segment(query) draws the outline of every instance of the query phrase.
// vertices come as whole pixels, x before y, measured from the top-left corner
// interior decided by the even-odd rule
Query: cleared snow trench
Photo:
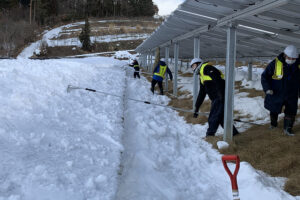
[[[124,107],[125,111],[124,116],[124,126],[123,145],[125,149],[122,155],[122,159],[119,172],[120,178],[119,186],[116,195],[116,200],[153,199],[175,199],[176,193],[175,188],[172,187],[173,183],[160,175],[159,168],[153,160],[153,158],[149,158],[151,150],[151,145],[149,139],[140,131],[145,129],[145,127],[140,127],[140,125],[144,126],[145,120],[141,121],[137,118],[145,118],[138,113],[142,111],[148,112],[152,110],[147,108],[147,105],[137,102],[128,101],[126,97],[134,98],[138,98],[144,95],[134,95],[141,92],[144,88],[140,88],[142,80],[145,83],[143,79],[133,79],[131,71],[127,70],[127,76],[124,99]]]

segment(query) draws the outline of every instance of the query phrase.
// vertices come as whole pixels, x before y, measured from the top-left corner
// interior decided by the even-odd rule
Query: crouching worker
[[[298,98],[300,86],[300,60],[298,52],[296,47],[292,45],[287,46],[283,52],[269,64],[264,71],[261,76],[261,81],[264,92],[266,93],[264,105],[265,108],[270,111],[271,126],[269,127],[272,129],[277,127],[278,114],[280,114],[284,105],[285,109],[284,110],[284,133],[289,136],[293,136],[294,135],[292,131],[293,126],[297,112],[298,104]]]
[[[171,71],[170,70],[164,61],[159,61],[158,65],[155,68],[153,72],[153,78],[151,84],[151,90],[154,95],[155,84],[156,85],[158,83],[160,90],[160,95],[163,95],[163,85],[162,83],[165,76],[166,71],[169,75],[171,82],[173,78]]]
[[[138,77],[140,80],[140,73],[139,75],[140,68],[139,64],[136,58],[132,61],[134,62],[128,66],[130,66],[133,67],[135,71],[134,72],[134,78]]]
[[[223,73],[207,62],[203,62],[201,58],[196,58],[192,60],[190,65],[195,72],[196,73],[200,72],[200,89],[195,106],[194,115],[193,117],[195,118],[199,117],[197,113],[205,98],[207,93],[211,101],[211,108],[208,120],[208,124],[209,126],[206,133],[206,136],[214,136],[220,124],[223,128],[224,120],[224,112],[225,90],[225,82]],[[233,135],[237,135],[239,133],[233,125]]]

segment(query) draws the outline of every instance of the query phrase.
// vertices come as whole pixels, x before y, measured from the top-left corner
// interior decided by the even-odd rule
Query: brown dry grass
[[[171,99],[171,100],[168,105],[169,106],[177,108],[180,108],[188,110],[192,110],[193,108],[193,101],[192,97],[182,98],[179,99],[174,97],[170,95],[168,95]],[[193,113],[190,113],[178,111],[179,115],[185,118],[185,119],[187,123],[196,124],[205,124],[207,121],[208,120],[206,116],[200,116],[199,114],[198,118],[193,118]],[[209,112],[210,108],[210,101],[204,101],[200,109],[200,112]],[[185,95],[187,94],[185,93],[184,93]]]
[[[235,84],[235,89],[239,90],[239,92],[244,92],[248,93],[247,97],[253,98],[254,97],[259,97],[257,96],[265,97],[265,93],[261,90],[250,89],[242,87],[241,83],[242,85],[242,82],[240,81],[236,81]]]

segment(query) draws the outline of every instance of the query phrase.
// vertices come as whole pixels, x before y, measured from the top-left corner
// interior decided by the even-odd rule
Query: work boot
[[[270,114],[270,118],[271,122],[270,129],[273,129],[277,127],[278,123],[277,120],[278,122],[278,114],[274,113],[271,112]]]
[[[233,126],[233,136],[240,134],[239,133],[235,126]]]
[[[295,119],[295,117],[294,116],[290,117],[291,116],[286,116],[284,119],[284,134],[288,135],[289,136],[294,136],[294,132],[293,134],[292,129]]]
[[[153,94],[154,94],[154,88],[152,88],[150,89]]]

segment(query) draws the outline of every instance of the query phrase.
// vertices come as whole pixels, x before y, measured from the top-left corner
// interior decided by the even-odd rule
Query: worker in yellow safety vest
[[[208,62],[203,62],[203,60],[199,58],[194,58],[191,62],[190,66],[191,66],[195,73],[199,73],[200,81],[200,89],[195,106],[193,118],[197,118],[199,109],[205,98],[207,94],[211,101],[211,107],[209,116],[208,121],[209,126],[206,133],[206,136],[214,136],[220,124],[223,128],[224,120],[224,114],[225,86],[225,82],[223,73],[215,67]],[[239,133],[233,125],[233,135],[237,135]]]
[[[278,116],[282,111],[284,106],[284,122],[283,131],[285,135],[292,136],[295,134],[292,131],[298,106],[298,101],[300,86],[300,59],[299,54],[297,49],[294,45],[290,45],[285,48],[283,52],[278,56],[268,65],[264,71],[261,76],[261,81],[263,89],[266,95],[264,105],[266,109],[270,111],[270,120],[271,122],[270,129],[273,129],[277,127]]]
[[[153,76],[151,84],[151,90],[154,95],[154,89],[156,84],[158,83],[160,90],[160,95],[163,95],[163,87],[162,83],[164,78],[165,78],[165,74],[168,73],[169,76],[171,81],[172,81],[173,77],[171,72],[170,70],[164,61],[160,60],[158,64],[155,68],[153,72]]]
[[[138,77],[140,80],[140,73],[139,75],[140,68],[139,64],[136,58],[134,58],[132,64],[129,65],[129,66],[134,68],[135,72],[134,70],[134,78]]]

